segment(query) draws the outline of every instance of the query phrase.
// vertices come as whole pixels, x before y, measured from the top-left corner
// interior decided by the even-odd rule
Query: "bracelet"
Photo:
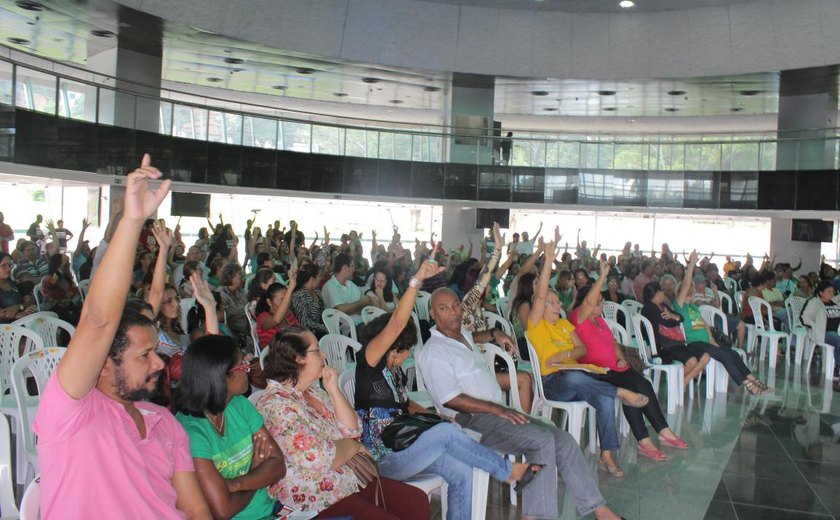
[[[409,282],[409,286],[419,291],[423,284],[423,282],[419,279],[415,277],[412,277]]]

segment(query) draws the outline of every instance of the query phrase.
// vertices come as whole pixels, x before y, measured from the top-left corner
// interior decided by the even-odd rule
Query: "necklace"
[[[222,412],[221,419],[219,427],[210,416],[205,413],[205,416],[220,436],[223,436],[225,421],[225,416]]]

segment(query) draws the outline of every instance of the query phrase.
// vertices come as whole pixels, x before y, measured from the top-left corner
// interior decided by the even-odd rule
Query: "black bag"
[[[715,327],[710,327],[713,337],[719,348],[725,349],[729,349],[733,348],[733,344],[731,338],[724,334],[719,328]]]
[[[396,452],[401,451],[411,446],[420,435],[438,424],[446,422],[446,420],[434,414],[420,413],[415,414],[403,414],[399,415],[387,426],[383,430],[381,434],[381,439],[384,446]]]

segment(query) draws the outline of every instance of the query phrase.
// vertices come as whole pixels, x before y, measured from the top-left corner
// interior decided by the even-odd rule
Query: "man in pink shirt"
[[[152,214],[168,192],[169,181],[164,181],[156,191],[149,190],[148,181],[160,177],[160,171],[150,166],[149,156],[145,155],[140,168],[127,177],[124,213],[89,290],[79,324],[63,358],[48,383],[40,402],[33,427],[38,437],[38,453],[41,472],[41,517],[81,519],[101,518],[172,519],[207,519],[211,516],[195,475],[187,436],[176,420],[165,408],[141,401],[151,396],[165,364],[155,353],[158,341],[151,319],[135,307],[124,312],[137,240],[144,220]]]

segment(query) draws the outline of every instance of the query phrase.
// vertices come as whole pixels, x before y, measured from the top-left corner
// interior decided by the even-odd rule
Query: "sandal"
[[[659,462],[663,462],[669,460],[666,454],[660,450],[655,448],[647,448],[643,446],[639,445],[638,448],[639,455],[643,456],[652,460]]]
[[[757,380],[746,380],[743,384],[747,392],[754,396],[758,396],[764,393],[766,390],[759,384]]]
[[[636,394],[636,398],[632,400],[619,397],[619,398],[623,404],[635,408],[642,408],[646,406],[649,402],[649,398],[643,394]]]
[[[601,460],[598,464],[598,469],[608,473],[612,476],[616,478],[623,478],[625,475],[624,471],[617,465],[609,465]]]
[[[683,440],[678,437],[672,438],[665,437],[660,435],[658,438],[660,445],[666,446],[678,449],[688,449],[689,445]]]
[[[522,478],[518,481],[514,489],[515,493],[520,493],[532,482],[535,477],[545,466],[545,464],[531,464],[529,468],[525,473]]]

